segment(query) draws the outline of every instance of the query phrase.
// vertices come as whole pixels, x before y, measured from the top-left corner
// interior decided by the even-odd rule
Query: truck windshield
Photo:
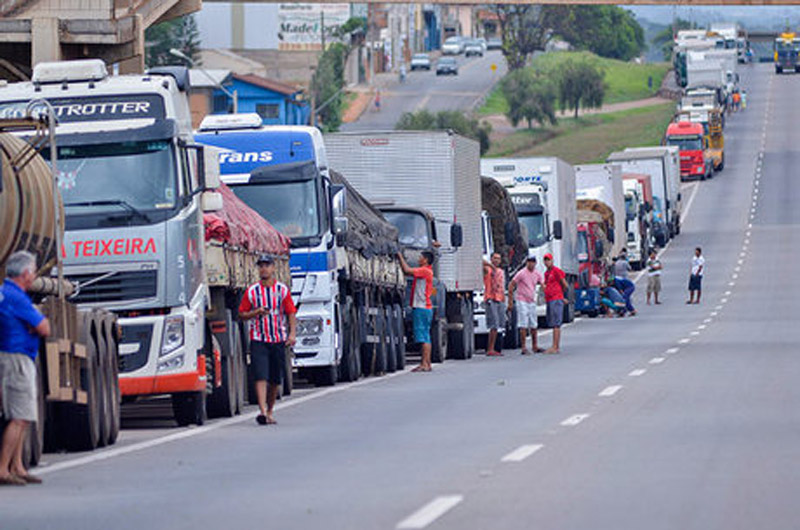
[[[157,213],[171,210],[176,206],[177,183],[173,146],[170,141],[164,140],[76,146],[63,146],[58,148],[58,184],[65,208],[67,229],[90,228],[101,226],[124,226],[149,223],[164,218]],[[44,151],[44,159],[49,161],[49,152]]]
[[[547,242],[549,238],[545,217],[543,213],[522,213],[517,216],[520,223],[527,234],[528,244],[531,248],[539,247]]]
[[[231,187],[235,194],[250,207],[271,223],[276,229],[291,239],[293,246],[306,246],[308,238],[319,236],[321,231],[316,180],[301,180],[303,181],[232,185]]]
[[[634,196],[628,194],[625,198],[626,216],[628,220],[632,220],[636,218],[637,214],[637,205]]]
[[[697,151],[703,149],[702,140],[700,137],[695,136],[693,137],[669,137],[667,141],[668,145],[678,147],[680,151]]]
[[[388,211],[383,212],[385,218],[398,229],[399,243],[405,247],[417,249],[426,249],[430,248],[431,244],[430,236],[428,232],[428,224],[426,219],[422,214],[414,212]]]

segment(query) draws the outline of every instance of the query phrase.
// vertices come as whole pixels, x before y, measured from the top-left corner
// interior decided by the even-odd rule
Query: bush
[[[554,85],[550,78],[537,71],[530,69],[520,69],[512,72],[501,82],[501,89],[508,104],[508,109],[505,114],[515,127],[522,121],[527,121],[528,129],[532,128],[534,121],[544,124],[548,122],[553,125],[557,123],[555,108],[556,93]]]
[[[491,125],[469,117],[458,111],[441,111],[435,114],[423,109],[416,112],[405,112],[400,118],[395,127],[398,130],[452,130],[458,134],[479,141],[481,155],[485,154],[490,148],[490,141]]]

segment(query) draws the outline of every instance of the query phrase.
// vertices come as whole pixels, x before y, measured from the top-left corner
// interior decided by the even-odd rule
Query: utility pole
[[[321,9],[320,14],[321,28],[320,26],[321,34],[321,42],[322,52],[324,53],[326,45],[325,40],[325,28],[324,7],[322,6],[319,8]]]

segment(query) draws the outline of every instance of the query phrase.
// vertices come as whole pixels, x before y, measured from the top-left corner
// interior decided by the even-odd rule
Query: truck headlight
[[[298,336],[306,336],[321,335],[323,328],[323,322],[322,318],[305,318],[303,319],[298,319],[297,324],[297,330],[296,332]]]
[[[163,356],[169,354],[184,345],[184,321],[183,316],[172,316],[165,320],[162,338],[162,343],[160,355]]]

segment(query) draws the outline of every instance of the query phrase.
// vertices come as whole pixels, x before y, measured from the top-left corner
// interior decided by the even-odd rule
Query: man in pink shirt
[[[523,355],[534,353],[540,353],[545,350],[538,347],[537,331],[538,327],[538,318],[536,312],[536,304],[538,292],[537,288],[544,285],[544,277],[536,268],[536,258],[533,253],[529,253],[525,267],[516,273],[509,286],[508,299],[508,307],[510,312],[514,306],[514,294],[516,290],[517,314],[517,320],[520,336],[520,341]],[[532,350],[528,350],[526,346],[528,330],[530,332],[532,343]]]
[[[501,268],[502,258],[499,253],[494,253],[491,257],[491,262],[484,262],[484,297],[486,309],[486,324],[489,329],[489,333],[487,351],[487,356],[498,356],[503,355],[495,347],[498,334],[498,330],[505,328],[505,317],[506,313],[505,300],[505,277],[503,269]]]

